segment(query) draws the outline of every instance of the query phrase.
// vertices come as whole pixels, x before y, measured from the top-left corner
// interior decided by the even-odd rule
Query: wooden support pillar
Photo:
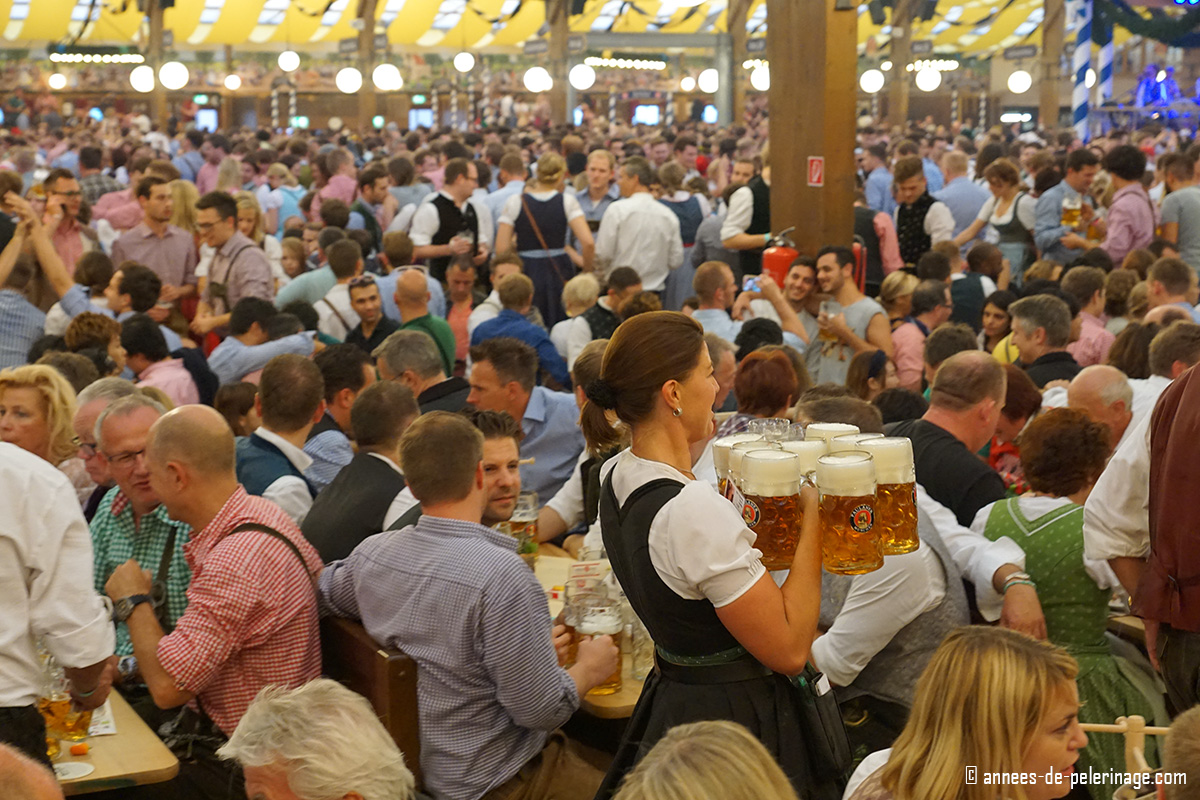
[[[363,78],[363,85],[358,94],[358,128],[369,129],[373,118],[377,113],[376,90],[372,80],[372,72],[376,64],[375,36],[376,0],[360,0],[358,17],[363,23],[362,29],[358,32],[358,66]]]
[[[149,24],[149,39],[146,51],[147,62],[154,72],[156,85],[151,95],[151,118],[155,120],[162,130],[166,129],[168,115],[167,90],[158,83],[158,73],[163,63],[163,21],[164,11],[159,0],[147,0],[146,7]]]
[[[545,6],[549,31],[549,70],[553,79],[553,84],[548,97],[551,109],[551,120],[556,124],[569,122],[569,112],[567,99],[568,73],[568,40],[570,33],[568,0],[546,0]]]
[[[893,126],[907,127],[910,85],[912,77],[906,68],[912,60],[912,28],[914,0],[896,0],[892,13],[892,36],[890,46],[890,54],[893,65],[889,91],[888,122]]]
[[[222,128],[235,128],[234,115],[234,99],[236,93],[223,87],[220,117],[220,124]],[[226,76],[234,74],[233,49],[231,45],[224,45],[224,67]]]
[[[745,115],[747,77],[748,73],[740,66],[748,58],[746,25],[751,0],[731,0],[727,10],[727,27],[732,43],[732,68],[730,77],[733,87],[732,116],[732,124],[737,125],[743,122]]]
[[[1039,83],[1039,127],[1046,130],[1057,128],[1059,115],[1061,84],[1061,60],[1064,49],[1066,24],[1064,0],[1045,0],[1044,5],[1045,14],[1042,26],[1043,38],[1041,53],[1039,57],[1040,70]]]
[[[769,102],[771,117],[770,155],[772,231],[796,226],[793,237],[800,251],[813,256],[825,244],[851,245],[853,230],[853,199],[855,188],[853,143],[855,135],[857,13],[854,9],[837,10],[840,0],[768,0],[767,51],[771,67]],[[824,157],[823,187],[808,186],[808,158]]]

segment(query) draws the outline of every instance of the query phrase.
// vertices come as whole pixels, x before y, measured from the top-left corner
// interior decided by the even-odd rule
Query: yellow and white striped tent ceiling
[[[199,48],[229,44],[266,49],[320,49],[357,34],[351,24],[358,14],[358,0],[178,0],[164,13],[165,27],[173,32],[176,47]],[[545,21],[545,0],[377,0],[376,17],[392,44],[420,47],[466,49],[516,47],[539,32]],[[59,42],[71,39],[84,27],[79,43],[126,43],[138,40],[143,21],[135,0],[0,0],[0,14],[9,17],[3,39],[16,44]],[[1040,44],[1043,0],[940,0],[936,19],[914,25],[914,39],[931,39],[937,49],[981,56],[1013,44]],[[727,0],[709,0],[694,8],[682,8],[677,0],[586,0],[584,13],[571,18],[572,31],[705,33],[726,30]],[[860,46],[873,36],[880,45],[887,41],[891,26],[874,26],[864,4],[858,7]],[[751,33],[766,30],[766,0],[753,0],[746,25]],[[1118,43],[1129,35],[1118,30]]]

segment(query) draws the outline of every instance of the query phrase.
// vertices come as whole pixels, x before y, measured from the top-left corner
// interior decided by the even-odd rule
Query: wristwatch
[[[113,618],[115,622],[125,622],[131,615],[136,606],[142,603],[149,603],[153,600],[149,594],[137,594],[116,600],[114,604]]]

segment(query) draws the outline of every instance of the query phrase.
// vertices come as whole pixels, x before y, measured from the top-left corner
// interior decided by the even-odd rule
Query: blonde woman
[[[172,181],[170,185],[173,204],[173,211],[170,224],[183,229],[194,236],[198,235],[195,206],[200,196],[199,192],[192,182],[180,179]]]
[[[706,721],[676,726],[664,736],[626,778],[614,800],[797,800],[797,795],[781,769],[764,746],[742,726],[728,721]]]
[[[299,183],[296,177],[285,164],[276,162],[267,169],[267,180],[273,200],[271,209],[267,215],[266,228],[282,240],[286,221],[292,217],[305,218],[299,204],[306,191]]]
[[[265,251],[276,282],[277,289],[281,281],[287,283],[288,277],[282,267],[282,247],[276,237],[266,233],[265,220],[260,206],[252,191],[239,191],[234,194],[238,209],[237,224],[238,231],[249,238]]]
[[[551,341],[561,356],[566,360],[569,330],[574,318],[583,313],[598,302],[600,287],[599,282],[592,273],[581,273],[567,282],[563,290],[562,299],[567,318],[554,325],[550,332]]]
[[[920,281],[916,276],[907,272],[897,271],[891,273],[884,278],[880,288],[879,301],[887,313],[890,325],[893,331],[903,323],[911,310],[912,295]]]
[[[567,170],[564,159],[556,153],[547,153],[538,160],[535,180],[522,193],[509,198],[503,207],[499,218],[495,253],[503,253],[513,249],[513,237],[524,266],[524,271],[534,282],[534,304],[540,311],[547,325],[553,326],[567,317],[560,298],[566,283],[574,276],[576,268],[566,250],[568,232],[572,233],[579,244],[584,273],[592,270],[595,247],[594,240],[576,196],[562,194]]]
[[[1079,665],[1063,648],[1006,629],[968,625],[948,635],[918,680],[914,703],[907,724],[891,749],[867,756],[852,777],[846,795],[851,800],[995,800],[1000,797],[1022,800],[1053,800],[1069,793],[1074,765],[1088,740],[1078,723],[1079,699],[1075,681]],[[973,768],[977,776],[989,773],[1021,773],[1036,777],[1036,784],[997,786],[980,778],[968,783],[968,768]]]
[[[243,189],[241,165],[237,160],[231,157],[225,157],[219,164],[215,191],[222,191],[232,194]]]
[[[81,505],[85,504],[95,487],[77,453],[78,447],[72,425],[76,409],[75,392],[69,382],[55,368],[45,365],[28,365],[0,370],[0,440],[18,446],[57,467],[71,480]]]

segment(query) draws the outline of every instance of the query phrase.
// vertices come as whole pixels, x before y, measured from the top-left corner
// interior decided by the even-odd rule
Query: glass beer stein
[[[878,530],[875,524],[876,484],[873,460],[869,453],[851,451],[827,455],[819,458],[816,472],[817,484],[820,494],[820,513],[823,565],[826,570],[835,574],[860,574],[876,570],[883,565],[883,554]]]
[[[782,446],[778,443],[768,442],[759,440],[736,443],[730,450],[729,472],[731,489],[727,496],[732,499],[734,489],[741,491],[741,470],[745,454],[757,450],[780,450]]]
[[[1062,205],[1062,212],[1060,224],[1073,229],[1078,228],[1082,219],[1082,199],[1080,195],[1064,194]]]
[[[746,433],[736,433],[716,439],[713,443],[712,450],[714,469],[718,479],[718,492],[727,497],[732,496],[728,491],[730,465],[730,452],[733,446],[741,442],[762,440],[760,434]]]
[[[854,434],[845,435],[835,437],[828,442],[829,453],[833,453],[857,450],[859,442],[868,439],[879,438],[883,438],[883,434],[877,433],[856,433]]]
[[[772,442],[782,441],[790,435],[791,421],[785,418],[759,418],[751,420],[748,424],[748,432],[759,435],[767,441]]]
[[[610,635],[618,649],[621,650],[624,622],[621,609],[615,602],[585,606],[580,612],[576,620],[576,633],[580,636],[589,636]],[[614,672],[603,682],[590,690],[589,694],[600,695],[609,695],[620,691],[622,686],[622,675],[623,659],[618,659],[618,663]]]
[[[747,453],[742,462],[742,489],[745,499],[743,518],[747,526],[756,534],[755,547],[762,552],[762,563],[769,570],[788,569],[792,564],[799,538],[801,520],[799,458],[796,454],[783,450],[756,450]]]
[[[884,556],[914,552],[919,546],[915,484],[915,472],[911,441],[904,437],[881,437],[859,443],[859,449],[873,455],[877,487],[876,524],[879,528]]]
[[[860,432],[856,426],[842,423],[811,423],[805,429],[805,440],[819,439],[828,443],[835,437],[856,434]]]
[[[815,483],[814,476],[817,466],[818,459],[828,453],[827,443],[821,439],[807,439],[798,441],[788,441],[782,443],[783,449],[797,455],[798,459],[797,466],[800,479]]]

